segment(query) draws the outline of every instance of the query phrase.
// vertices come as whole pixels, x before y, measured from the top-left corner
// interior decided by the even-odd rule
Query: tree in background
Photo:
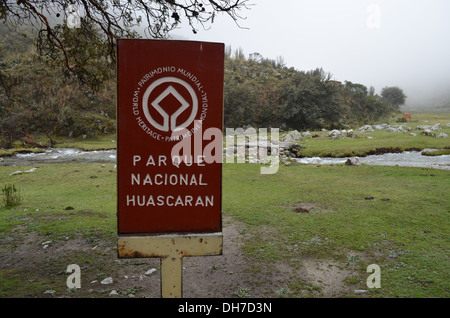
[[[331,80],[331,74],[326,73],[321,69],[317,69],[309,72],[297,72],[283,82],[281,89],[280,102],[283,109],[283,119],[288,127],[296,127],[296,129],[310,129],[319,128],[325,126],[332,126],[339,123],[340,110],[339,97],[340,87]]]
[[[33,141],[32,134],[46,135],[50,138],[49,146],[53,141],[53,136],[60,135],[77,137],[83,135],[92,135],[115,132],[115,86],[112,80],[107,81],[95,92],[88,90],[70,76],[66,76],[59,68],[55,68],[53,60],[47,56],[36,56],[32,40],[33,34],[24,30],[26,37],[18,37],[8,31],[6,25],[0,24],[0,88],[0,147],[10,148],[15,141],[21,141],[22,144],[34,146],[43,146]],[[111,72],[111,70],[102,68],[102,63],[97,67],[105,73]],[[88,47],[84,52],[89,52],[93,47]],[[96,65],[93,60],[91,65]]]
[[[24,0],[12,1],[0,0],[0,20],[17,30],[24,26],[34,26],[37,32],[37,44],[40,52],[62,63],[72,75],[94,88],[98,88],[98,83],[104,80],[104,73],[96,77],[96,72],[99,61],[115,64],[115,44],[117,38],[133,38],[141,36],[135,31],[139,28],[143,28],[145,36],[151,38],[167,38],[169,33],[183,22],[187,22],[195,34],[199,27],[206,27],[213,23],[216,14],[223,13],[228,15],[237,23],[241,18],[239,12],[247,7],[247,0],[109,0],[73,0],[69,1],[55,0],[30,1]],[[94,48],[87,53],[87,42]]]
[[[92,135],[114,132],[115,106],[114,82],[115,72],[115,43],[118,38],[137,38],[144,36],[151,38],[168,38],[170,32],[182,23],[188,23],[195,34],[199,27],[208,28],[218,13],[229,15],[237,24],[240,19],[240,11],[247,8],[247,0],[73,0],[69,1],[53,0],[28,1],[24,0],[12,1],[0,0],[0,52],[0,147],[10,147],[14,141],[20,140],[23,144],[39,146],[31,137],[31,133],[46,134],[53,144],[52,136],[57,134],[68,136]],[[137,33],[138,28],[142,30],[143,34]],[[34,42],[34,50],[30,44]]]
[[[18,146],[17,140],[24,144],[38,146],[31,137],[32,134],[47,135],[52,145],[52,136],[93,136],[115,132],[115,79],[108,79],[109,74],[114,73],[109,67],[107,58],[96,58],[95,50],[108,50],[104,42],[84,42],[86,48],[78,52],[75,57],[77,61],[89,63],[85,75],[90,82],[98,85],[98,89],[94,91],[88,90],[66,70],[65,74],[55,66],[59,52],[53,52],[51,47],[42,47],[49,53],[37,56],[33,53],[35,49],[29,37],[17,37],[13,33],[5,31],[6,26],[0,23],[0,147]],[[347,81],[343,83],[331,79],[332,75],[321,69],[309,71],[300,71],[284,65],[283,59],[279,57],[275,60],[265,58],[257,53],[253,53],[247,60],[241,48],[234,52],[228,46],[225,51],[224,122],[226,127],[276,127],[284,129],[302,129],[339,128],[345,125],[356,125],[375,121],[386,115],[392,110],[372,88],[368,89],[364,85]],[[65,46],[76,52],[78,50],[76,37],[79,30],[58,26],[67,35],[63,38]],[[95,83],[95,78],[89,78],[90,74],[97,73],[100,78]],[[100,32],[92,25],[91,32],[96,35]]]
[[[241,48],[233,51],[227,46],[225,58],[224,119],[226,126],[234,127],[251,125],[257,127],[277,127],[291,129],[316,129],[325,128],[332,129],[352,125],[364,124],[378,120],[392,112],[392,107],[384,103],[381,97],[376,94],[373,87],[368,88],[361,84],[348,81],[342,82],[332,80],[332,75],[320,68],[310,71],[301,71],[285,66],[283,60],[279,57],[275,60],[267,59],[257,53],[252,53],[247,60]]]
[[[400,106],[404,104],[406,100],[406,96],[401,88],[397,87],[386,87],[382,89],[381,95],[381,99],[383,102],[391,107],[392,111],[400,111]]]
[[[343,113],[342,112],[343,120],[348,124],[366,124],[381,118],[390,112],[397,111],[383,101],[381,97],[375,94],[375,90],[372,86],[368,89],[364,85],[357,83],[353,83],[349,81],[345,81],[341,95],[342,100],[341,104]]]

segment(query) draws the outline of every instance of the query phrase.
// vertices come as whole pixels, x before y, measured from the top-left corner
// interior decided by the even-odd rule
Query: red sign
[[[118,110],[118,234],[155,233],[204,233],[221,231],[221,205],[223,101],[224,45],[216,43],[152,40],[117,40]]]

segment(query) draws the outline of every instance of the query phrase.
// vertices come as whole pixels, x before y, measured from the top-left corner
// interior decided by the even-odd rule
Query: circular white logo
[[[166,132],[178,131],[187,128],[194,120],[198,111],[198,99],[193,87],[185,81],[176,77],[168,76],[159,79],[150,84],[143,95],[142,104],[143,111],[147,120],[152,126],[161,131]],[[179,102],[180,106],[171,114],[166,111],[160,103],[170,96],[173,97]],[[169,84],[172,83],[178,84],[186,89],[190,97],[191,101],[187,101],[179,91],[172,85]],[[190,111],[188,118],[183,122],[177,125],[177,119],[186,111]],[[155,97],[152,96],[152,92],[162,85],[168,86],[159,94]],[[151,114],[151,109],[154,109],[163,119],[162,123],[157,121]]]

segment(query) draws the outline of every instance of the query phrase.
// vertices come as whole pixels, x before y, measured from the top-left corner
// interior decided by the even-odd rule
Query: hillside
[[[332,80],[332,75],[321,69],[302,71],[285,65],[281,56],[275,60],[266,59],[256,52],[246,58],[241,49],[232,52],[231,48],[227,48],[225,54],[224,120],[226,127],[254,126],[259,127],[277,127],[283,129],[308,129],[333,128],[370,123],[379,119],[393,111],[398,111],[401,100],[397,102],[388,96],[375,94],[374,90],[363,85],[349,81],[343,83]],[[22,37],[0,24],[0,128],[1,132],[0,147],[9,148],[17,139],[26,144],[36,145],[30,137],[34,134],[47,135],[51,144],[52,136],[78,137],[114,133],[116,111],[114,70],[109,68],[106,62],[100,77],[95,79],[95,86],[89,85],[69,71],[60,63],[59,57],[46,54],[37,54],[32,32],[24,32]],[[102,65],[99,61],[92,61],[94,69]],[[87,46],[85,52],[96,48]],[[402,94],[401,88],[392,88]]]

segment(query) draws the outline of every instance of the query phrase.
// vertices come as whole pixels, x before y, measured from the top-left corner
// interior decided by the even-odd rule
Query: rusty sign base
[[[223,236],[221,232],[215,233],[206,233],[181,235],[175,234],[140,236],[118,236],[118,254],[119,258],[150,258],[157,257],[161,259],[161,296],[164,298],[182,298],[182,258],[193,256],[205,256],[222,255],[223,245]]]

